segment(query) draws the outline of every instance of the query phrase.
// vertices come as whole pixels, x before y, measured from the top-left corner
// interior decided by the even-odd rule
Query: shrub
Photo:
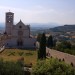
[[[65,64],[65,63],[61,61],[60,63],[59,60],[55,59],[51,58],[53,59],[39,61],[38,62],[36,65],[36,66],[33,67],[32,75],[62,75],[60,74],[65,75],[75,75],[75,69],[71,66],[67,64]]]
[[[29,56],[34,54],[30,52],[29,53],[25,53],[26,56]]]
[[[2,60],[0,60],[0,75],[24,75],[23,67],[21,67],[21,65],[19,63],[9,62],[6,61],[6,62]]]
[[[7,55],[10,56],[12,55],[15,56],[15,52],[11,52]]]
[[[65,61],[64,57],[62,60],[63,61]]]
[[[71,65],[73,68],[73,63],[71,61]]]
[[[24,53],[25,52],[18,52],[18,53],[21,57]]]

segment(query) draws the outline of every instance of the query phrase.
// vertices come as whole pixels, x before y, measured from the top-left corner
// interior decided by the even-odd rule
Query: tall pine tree
[[[52,48],[53,46],[53,38],[51,34],[48,38],[47,43],[47,47]]]
[[[41,37],[40,43],[40,47],[38,53],[38,59],[42,59],[46,58],[46,37],[44,32]]]

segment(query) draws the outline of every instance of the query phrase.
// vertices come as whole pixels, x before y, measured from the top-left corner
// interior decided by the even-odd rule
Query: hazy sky
[[[75,24],[75,0],[0,0],[0,23],[3,22],[5,22],[5,12],[8,12],[10,9],[10,11],[15,13],[14,16],[15,16],[14,18],[15,22],[18,22],[21,18],[23,22],[26,23],[48,23],[52,22],[62,24]]]

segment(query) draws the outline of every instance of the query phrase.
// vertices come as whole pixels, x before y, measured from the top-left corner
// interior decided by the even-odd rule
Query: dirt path
[[[51,54],[49,55],[55,58],[57,58],[63,60],[63,58],[65,62],[71,64],[72,62],[75,67],[75,56],[73,55],[72,55],[65,53],[55,50],[47,48],[46,47],[46,52],[49,52]]]

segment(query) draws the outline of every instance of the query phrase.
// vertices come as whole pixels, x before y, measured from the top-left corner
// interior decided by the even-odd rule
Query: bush
[[[18,53],[21,57],[24,53],[25,52],[18,52]]]
[[[51,58],[53,59],[46,60],[48,61],[42,60],[44,61],[39,61],[36,66],[33,67],[33,70],[32,75],[62,75],[60,74],[65,75],[75,75],[75,69],[71,66],[67,64],[65,64],[65,63],[61,61],[60,63],[59,60],[55,59]]]
[[[64,41],[60,43],[55,47],[56,50],[67,53],[74,55],[75,55],[75,45],[72,45],[70,42]]]
[[[25,53],[26,56],[30,56],[34,54],[30,52],[29,53]]]
[[[7,55],[10,56],[12,55],[15,56],[15,52],[11,52]]]
[[[5,63],[3,60],[0,60],[0,75],[24,75],[23,67],[21,67],[19,63],[9,62],[6,61]]]

